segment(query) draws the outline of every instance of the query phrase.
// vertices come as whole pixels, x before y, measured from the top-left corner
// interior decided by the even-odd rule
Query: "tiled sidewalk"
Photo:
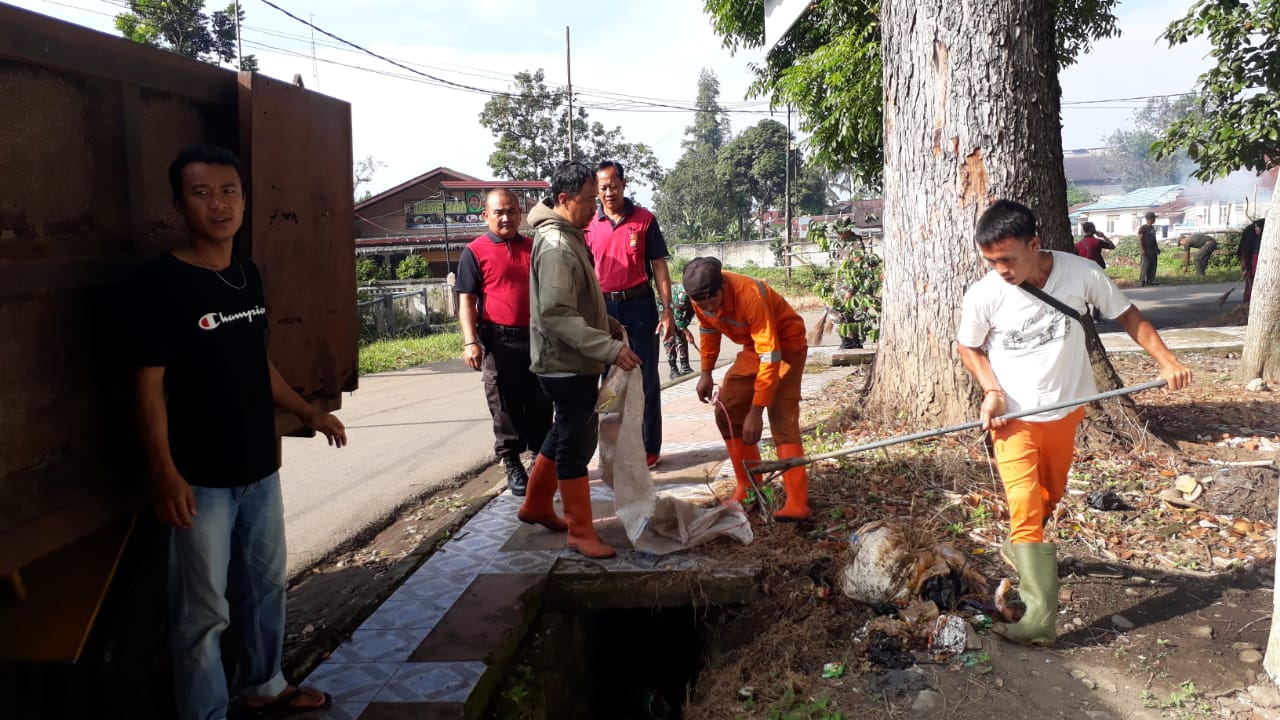
[[[559,574],[641,573],[688,570],[706,561],[695,552],[656,557],[631,550],[620,522],[613,515],[613,492],[597,480],[592,480],[593,512],[602,538],[620,551],[616,558],[593,561],[564,549],[564,535],[521,524],[515,514],[521,500],[505,492],[491,501],[372,614],[305,682],[333,694],[336,706],[319,716],[335,720],[369,720],[459,718],[478,715],[505,671],[506,662],[537,615],[553,569]],[[731,474],[710,406],[698,402],[691,379],[663,389],[664,432],[663,459],[653,474],[658,491],[706,496],[709,482]],[[849,373],[847,367],[806,374],[803,385],[804,397],[812,397],[828,383]]]

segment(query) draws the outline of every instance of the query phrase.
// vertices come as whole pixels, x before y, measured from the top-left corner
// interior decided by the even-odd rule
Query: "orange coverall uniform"
[[[804,455],[799,427],[799,405],[803,372],[807,356],[804,321],[778,292],[759,280],[725,270],[722,274],[723,299],[717,313],[713,315],[694,304],[700,327],[701,370],[713,370],[719,355],[723,335],[744,347],[722,381],[719,398],[727,413],[716,412],[716,422],[728,447],[738,480],[737,501],[745,500],[748,484],[742,459],[759,461],[758,445],[744,446],[741,441],[743,420],[752,405],[767,408],[771,433],[780,459]],[[787,492],[787,505],[774,517],[783,520],[808,518],[807,471],[803,466],[785,471],[784,482]]]

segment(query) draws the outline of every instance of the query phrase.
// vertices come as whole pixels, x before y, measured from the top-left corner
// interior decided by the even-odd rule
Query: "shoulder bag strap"
[[[1023,282],[1018,286],[1023,290],[1038,298],[1038,299],[1079,322],[1083,325],[1083,321],[1080,313],[1073,308],[1055,298],[1051,295],[1036,287],[1028,282]]]

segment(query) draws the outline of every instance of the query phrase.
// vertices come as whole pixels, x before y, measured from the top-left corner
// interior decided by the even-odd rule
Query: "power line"
[[[300,23],[320,32],[342,45],[317,41],[317,45],[345,52],[368,55],[401,68],[426,80],[358,65],[317,58],[321,62],[389,77],[479,94],[521,99],[520,95],[501,90],[494,90],[460,83],[417,70],[414,66],[488,79],[507,80],[508,76],[495,71],[467,66],[454,65],[479,72],[469,73],[408,61],[398,60],[379,54],[327,31],[277,5],[269,0],[261,0],[266,4]],[[580,87],[575,96],[595,99],[595,103],[580,103],[583,108],[603,111],[626,112],[706,112],[681,100],[672,100],[639,95],[633,95]],[[1128,109],[1132,110],[1143,109],[1145,105],[1109,105],[1105,104],[1183,97],[1197,94],[1193,92],[1183,92],[1129,97],[1060,101],[1061,109],[1102,109],[1107,110]],[[772,114],[772,109],[752,109],[769,101],[744,101],[740,103],[721,104],[721,112],[728,114]],[[246,29],[287,40],[309,43],[307,36],[245,25]],[[310,60],[309,55],[259,42],[252,42],[258,48]],[[107,17],[114,15],[55,0],[42,0],[47,3]],[[97,0],[105,4],[132,11],[132,6],[125,0]],[[564,85],[551,82],[552,87],[563,89]],[[158,9],[168,11],[162,4]]]
[[[521,96],[504,91],[491,90],[449,80],[414,68],[401,62],[375,52],[356,43],[343,38],[293,14],[270,0],[260,0],[265,4],[298,22],[308,26],[331,38],[376,58],[412,73],[426,78],[440,85],[459,90],[493,96],[498,96],[521,100]],[[660,102],[619,99],[618,102],[630,102],[637,106],[647,106],[685,112],[700,112],[699,108]],[[609,110],[623,110],[642,111],[639,107],[629,108],[596,106],[592,109]],[[766,110],[734,110],[729,112],[758,114],[771,114]]]

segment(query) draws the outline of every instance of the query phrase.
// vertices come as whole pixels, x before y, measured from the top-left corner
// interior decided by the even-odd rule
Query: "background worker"
[[[1241,263],[1242,275],[1245,282],[1245,289],[1243,297],[1243,303],[1249,303],[1251,299],[1251,293],[1258,262],[1258,256],[1265,225],[1265,219],[1259,218],[1247,226],[1242,232],[1238,252]]]
[[[1075,245],[1076,254],[1094,261],[1102,268],[1106,268],[1105,258],[1102,254],[1102,249],[1114,249],[1115,245],[1105,234],[1097,230],[1095,224],[1091,222],[1083,222],[1082,226],[1083,236]]]
[[[521,521],[568,533],[566,546],[590,558],[614,557],[615,550],[601,541],[594,529],[587,466],[596,449],[598,438],[597,400],[600,375],[610,363],[628,371],[640,366],[642,360],[621,341],[621,325],[608,315],[582,231],[595,215],[597,186],[595,172],[580,162],[565,161],[551,174],[551,196],[531,210],[529,220],[535,231],[530,280],[531,367],[554,406],[554,420],[530,474],[527,495],[517,515]],[[557,480],[564,508],[564,521],[556,515],[553,503]]]
[[[1055,640],[1058,591],[1056,545],[1045,541],[1044,527],[1064,493],[1073,456],[1075,433],[1086,411],[1080,406],[1037,414],[1014,420],[1000,419],[1004,414],[1073,400],[1097,393],[1082,324],[1019,285],[1029,284],[1081,314],[1091,304],[1121,327],[1159,363],[1160,375],[1174,391],[1189,385],[1191,374],[1168,349],[1156,331],[1096,264],[1073,254],[1042,250],[1035,216],[1027,206],[1001,199],[984,212],[976,226],[975,241],[982,258],[993,269],[966,291],[957,336],[959,356],[984,392],[980,412],[984,429],[991,429],[995,457],[1007,498],[1010,518],[1010,536],[1001,549],[1002,557],[1016,568],[1020,578],[1019,592],[1027,607],[1019,623],[996,625],[995,632],[1012,641],[1025,644],[1049,644]]]
[[[1139,241],[1141,257],[1139,279],[1141,286],[1150,286],[1157,285],[1156,278],[1157,263],[1160,250],[1158,244],[1154,223],[1156,219],[1155,213],[1149,212],[1144,216],[1145,223],[1138,228]]]
[[[1199,250],[1195,258],[1196,273],[1201,276],[1205,275],[1211,258],[1219,243],[1210,235],[1203,233],[1196,233],[1179,238],[1179,245],[1185,249],[1184,272],[1190,265],[1192,248]]]
[[[1098,231],[1093,222],[1084,222],[1082,225],[1083,237],[1075,246],[1076,255],[1092,260],[1102,268],[1106,268],[1105,260],[1102,254],[1102,249],[1114,249],[1115,245],[1102,232]],[[1092,307],[1092,314],[1095,322],[1102,322],[1101,313],[1097,307]]]
[[[508,486],[514,496],[523,497],[529,480],[520,455],[527,449],[536,456],[551,425],[552,406],[530,369],[529,325],[530,285],[530,262],[533,240],[519,234],[522,213],[519,199],[511,190],[495,189],[487,194],[483,216],[490,230],[465,247],[460,258],[456,288],[459,293],[459,320],[464,339],[464,360],[470,368],[481,371],[495,439],[495,455],[504,464]]]
[[[663,340],[670,369],[670,378],[673,379],[694,373],[689,363],[689,345],[693,338],[689,326],[694,314],[693,307],[681,283],[672,283],[671,288],[674,331]],[[694,344],[696,350],[696,340]]]
[[[625,196],[626,181],[622,164],[607,160],[597,166],[600,209],[586,229],[587,244],[594,258],[596,275],[605,298],[608,313],[626,328],[631,349],[641,358],[645,404],[642,430],[647,464],[651,469],[659,462],[662,440],[662,423],[658,360],[658,334],[667,339],[673,332],[673,311],[671,305],[671,285],[667,260],[669,253],[657,220],[650,211],[636,205]],[[656,284],[659,304],[655,307],[652,283]]]
[[[782,296],[762,281],[723,270],[719,259],[699,256],[686,265],[683,276],[685,290],[693,302],[700,326],[700,365],[702,373],[695,389],[701,402],[710,402],[714,385],[712,374],[720,352],[722,335],[744,347],[724,377],[719,397],[725,412],[716,411],[716,420],[729,452],[737,481],[734,501],[745,501],[749,484],[743,460],[760,460],[758,444],[763,432],[763,412],[768,409],[771,432],[780,461],[804,455],[799,426],[799,407],[807,347],[803,320]],[[802,466],[789,469],[783,475],[786,503],[773,517],[781,521],[798,521],[810,518],[807,469]]]

